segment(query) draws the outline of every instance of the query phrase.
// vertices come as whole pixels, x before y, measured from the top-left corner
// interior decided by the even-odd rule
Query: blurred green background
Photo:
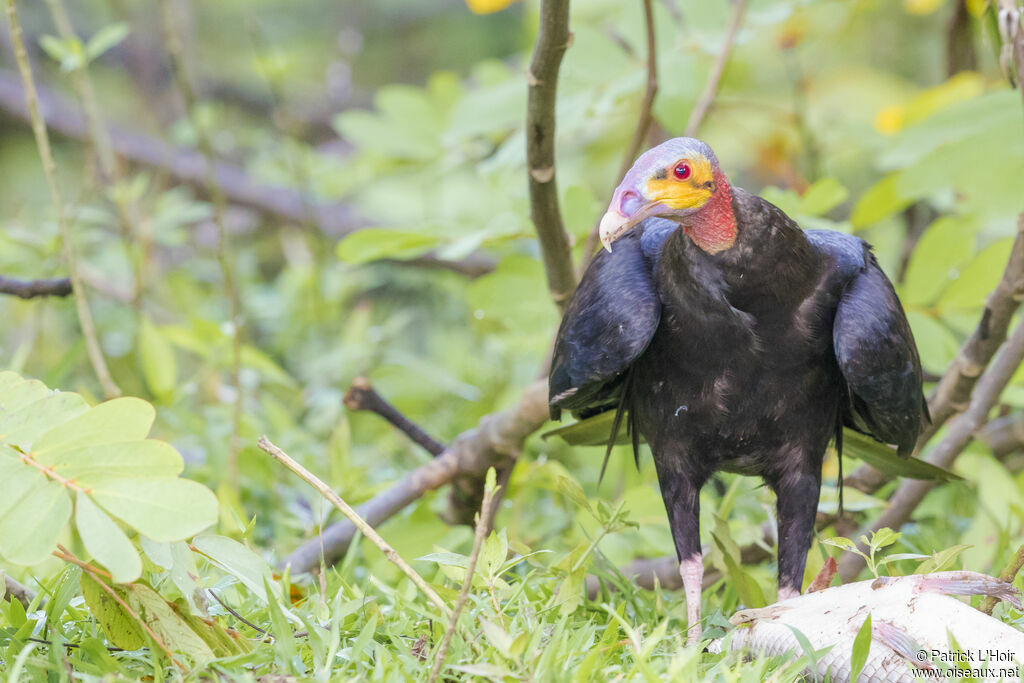
[[[87,66],[117,147],[133,139],[158,150],[156,163],[123,163],[121,185],[138,216],[126,241],[88,142],[54,132],[56,163],[102,347],[120,388],[157,404],[157,433],[185,455],[189,474],[222,494],[222,533],[239,534],[252,518],[251,543],[275,563],[332,517],[318,498],[254,447],[263,433],[320,474],[352,505],[366,500],[430,458],[374,415],[347,412],[340,399],[354,378],[367,375],[382,394],[444,444],[517,398],[537,375],[557,325],[529,215],[524,156],[525,71],[538,20],[538,2],[504,3],[402,0],[172,2],[199,102],[188,119],[173,80],[154,2],[81,0],[68,5],[76,31],[86,39],[123,22],[126,35]],[[927,373],[941,375],[979,318],[985,296],[1001,275],[1024,203],[1024,131],[1019,93],[1009,89],[998,63],[998,44],[984,0],[752,0],[711,109],[700,130],[733,182],[772,200],[805,226],[854,232],[873,243],[908,312]],[[564,217],[579,264],[586,238],[606,205],[634,129],[646,78],[642,3],[580,0],[572,4],[573,41],[562,65],[557,112],[557,179]],[[649,456],[637,472],[625,450],[614,453],[603,486],[596,486],[601,452],[530,438],[495,522],[514,549],[551,550],[559,557],[588,540],[600,525],[557,484],[575,480],[589,497],[624,505],[638,526],[609,533],[598,546],[607,566],[669,554],[673,548]],[[973,570],[996,572],[1023,539],[1024,461],[980,439],[956,463],[965,481],[940,486],[929,495],[896,547],[924,554],[959,544],[971,545],[956,561]],[[0,110],[0,274],[21,279],[64,275],[55,217],[30,129],[9,105]],[[681,134],[721,44],[733,9],[726,2],[655,0],[659,79],[650,143]],[[0,297],[0,366],[100,399],[70,299],[24,300]],[[241,392],[233,387],[230,314],[208,192],[169,170],[167,149],[192,149],[205,134],[217,156],[263,196],[276,187],[305,208],[323,204],[332,221],[281,215],[230,196],[225,214],[243,314]],[[443,491],[423,498],[380,529],[402,555],[411,559],[441,548],[468,553],[471,530],[439,521],[447,502]],[[44,50],[40,38],[57,34],[44,3],[22,2],[21,13],[39,85],[78,112],[69,72],[59,64],[76,46],[56,39]],[[728,531],[739,546],[760,541],[772,496],[757,480],[723,475],[723,490],[732,489]],[[395,579],[394,569],[371,551],[346,563],[353,578]],[[233,406],[243,405],[237,497],[227,477]],[[862,522],[878,512],[894,482],[873,496],[847,491],[847,505]],[[0,93],[18,84],[6,32],[0,42]],[[1024,407],[1024,375],[1004,395],[1000,411],[1009,416]],[[702,511],[704,530],[714,528],[722,493],[708,486]],[[828,461],[822,510],[835,510],[835,458]],[[746,568],[767,591],[774,590],[774,567],[768,562]],[[676,629],[684,614],[680,595],[658,600]],[[727,585],[707,599],[727,615],[738,601]],[[825,551],[814,548],[808,574],[820,569]],[[661,619],[633,605],[634,617]]]

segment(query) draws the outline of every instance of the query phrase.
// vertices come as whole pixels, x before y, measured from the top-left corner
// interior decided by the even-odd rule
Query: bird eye
[[[691,166],[685,162],[679,162],[674,169],[674,174],[677,179],[682,180],[688,179],[691,175]]]

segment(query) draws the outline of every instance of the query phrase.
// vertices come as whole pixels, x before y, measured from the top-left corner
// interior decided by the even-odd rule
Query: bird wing
[[[868,244],[856,237],[834,233],[823,235],[818,231],[807,231],[812,243],[831,255],[838,269],[848,275],[836,312],[833,328],[833,345],[837,361],[847,385],[852,426],[867,432],[881,441],[897,445],[899,455],[908,455],[913,449],[923,424],[922,417],[927,418],[927,406],[922,393],[922,371],[913,335],[901,304],[891,283],[879,266]]]
[[[562,408],[577,411],[601,407],[615,402],[617,388],[630,366],[644,351],[653,337],[660,320],[661,304],[654,281],[653,266],[662,237],[659,231],[650,230],[648,235],[642,234],[648,226],[641,224],[618,239],[610,253],[603,250],[590,263],[567,308],[556,338],[549,381],[549,403],[552,419],[559,419]]]

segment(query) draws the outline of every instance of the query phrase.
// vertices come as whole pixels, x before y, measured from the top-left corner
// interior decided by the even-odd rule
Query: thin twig
[[[37,297],[52,296],[65,297],[72,293],[72,286],[69,278],[29,280],[25,281],[12,279],[0,276],[0,294],[15,296],[24,299],[29,299]]]
[[[268,632],[264,629],[254,624],[228,605],[212,590],[208,590],[208,592],[215,600],[223,608],[238,620],[264,636],[269,636]]]
[[[109,132],[104,123],[101,110],[89,72],[87,59],[83,57],[82,64],[71,72],[72,84],[84,112],[91,142],[96,152],[101,172],[101,183],[106,189],[107,197],[114,205],[125,249],[133,271],[132,301],[138,307],[141,298],[143,270],[141,249],[136,248],[135,241],[137,219],[131,215],[136,207],[130,206],[122,188],[118,187],[123,180],[116,163]],[[62,0],[46,0],[55,25],[61,38],[67,41],[79,40]]]
[[[539,31],[527,77],[528,87],[526,149],[531,216],[540,243],[549,291],[556,305],[562,310],[567,304],[576,284],[569,239],[560,214],[555,169],[555,110],[558,74],[562,58],[571,41],[569,30],[569,0],[542,0]]]
[[[71,230],[58,183],[55,162],[52,154],[46,125],[39,113],[37,94],[22,36],[15,0],[7,0],[7,11],[11,40],[24,89],[25,101],[54,209],[61,238],[63,255],[68,268],[78,316],[90,362],[107,398],[119,396],[121,392],[109,373],[98,339],[87,300],[87,296],[78,273],[76,256],[71,235]]]
[[[313,487],[349,519],[363,535],[377,546],[391,562],[403,572],[446,617],[450,616],[451,611],[446,604],[434,590],[379,534],[374,528],[370,525],[336,493],[321,480],[263,436],[258,441],[258,447],[276,459]]]
[[[62,546],[58,546],[61,552],[54,551],[54,555],[78,566],[103,590],[107,593],[143,628],[153,641],[182,672],[187,668],[177,659],[160,637],[156,634],[145,620],[110,586],[101,578],[101,574],[110,577],[107,573],[92,566],[76,557]]]
[[[161,0],[163,26],[166,45],[170,57],[178,91],[184,107],[186,119],[190,122],[195,131],[198,148],[205,161],[207,187],[213,209],[213,220],[217,230],[218,239],[216,252],[230,309],[231,335],[232,349],[230,379],[235,394],[232,415],[232,429],[229,442],[228,477],[232,487],[238,488],[238,453],[241,447],[240,435],[243,409],[243,388],[241,382],[242,337],[244,330],[240,293],[235,271],[235,264],[225,220],[226,198],[217,176],[212,143],[203,124],[195,119],[196,98],[187,73],[181,38],[169,0]]]
[[[548,419],[547,396],[547,381],[533,382],[525,391],[517,404],[505,410],[484,416],[475,427],[460,434],[442,454],[404,477],[390,488],[360,506],[359,514],[373,526],[377,526],[426,493],[449,483],[458,475],[476,474],[482,477],[489,467],[516,457],[524,439],[535,431]],[[358,530],[351,521],[341,520],[324,529],[320,535],[305,542],[280,564],[282,568],[289,567],[293,574],[311,571],[322,563],[332,564],[344,555]]]
[[[746,0],[734,0],[734,10],[721,47],[709,73],[705,86],[692,111],[683,134],[688,137],[695,136],[717,92],[720,81],[732,51],[746,8]]]
[[[440,455],[445,449],[443,445],[434,439],[421,428],[405,416],[394,406],[377,393],[366,377],[359,377],[354,379],[343,400],[344,405],[351,411],[370,411],[380,416],[434,456]]]
[[[656,36],[653,13],[652,0],[643,0],[646,33],[647,55],[646,59],[647,73],[644,96],[641,102],[640,111],[633,137],[623,157],[617,178],[621,179],[629,170],[647,138],[653,119],[652,110],[658,87]],[[597,224],[588,235],[580,265],[581,276],[589,264],[590,257],[597,249],[599,234]]]
[[[468,599],[479,555],[490,527],[491,517],[493,509],[491,503],[498,488],[490,486],[486,486],[481,507],[476,526],[473,546],[467,563],[466,572],[461,590],[439,649],[436,654],[434,664],[429,679],[429,683],[434,683],[438,678],[446,656],[460,616]]]

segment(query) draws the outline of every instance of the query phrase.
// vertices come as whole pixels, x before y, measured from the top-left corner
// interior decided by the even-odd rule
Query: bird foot
[[[701,600],[703,573],[703,562],[701,554],[697,554],[680,562],[679,572],[683,583],[687,604],[688,627],[687,632],[687,645],[694,645],[699,641],[702,634],[701,615]]]

